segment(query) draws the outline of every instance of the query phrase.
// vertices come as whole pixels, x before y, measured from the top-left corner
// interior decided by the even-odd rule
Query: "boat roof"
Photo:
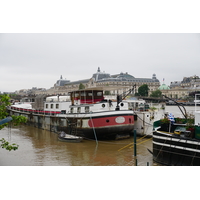
[[[119,90],[127,88],[130,88],[130,86],[120,86],[122,87],[116,86],[102,86],[100,87],[93,87],[84,89],[76,90],[69,92],[70,93],[82,91],[106,91]]]

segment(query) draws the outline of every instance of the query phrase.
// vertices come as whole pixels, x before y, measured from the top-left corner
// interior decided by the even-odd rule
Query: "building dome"
[[[153,81],[155,82],[159,82],[159,81],[156,77],[156,76],[155,72],[152,76]]]
[[[98,67],[97,73],[93,74],[92,78],[94,78],[96,82],[97,81],[98,81],[102,79],[109,78],[110,78],[110,74],[103,72],[100,71],[100,67]]]
[[[167,84],[163,84],[157,89],[162,90],[169,90],[170,89],[169,86],[165,85]]]
[[[119,76],[116,77],[119,78],[120,78],[128,80],[133,80],[135,77],[131,75],[126,72],[127,73],[122,73],[122,71],[119,75]]]
[[[64,80],[62,76],[61,74],[59,81],[58,79],[55,85],[56,86],[64,86],[65,84],[70,82],[70,80],[65,80],[67,79]]]

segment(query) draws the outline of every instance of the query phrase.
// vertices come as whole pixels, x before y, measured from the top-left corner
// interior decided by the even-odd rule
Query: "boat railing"
[[[30,109],[20,108],[12,106],[11,105],[10,109],[13,110],[25,113],[33,114],[48,115],[53,116],[51,115],[56,115],[62,113],[59,111],[51,111],[37,110]]]

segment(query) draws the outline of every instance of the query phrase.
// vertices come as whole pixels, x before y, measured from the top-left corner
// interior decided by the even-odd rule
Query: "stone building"
[[[135,89],[134,93],[138,92],[138,88],[144,84],[147,84],[150,90],[149,94],[160,86],[160,83],[155,74],[153,74],[152,78],[136,78],[128,73],[128,72],[124,73],[122,72],[118,74],[112,75],[108,73],[100,71],[100,67],[98,67],[97,72],[92,75],[91,78],[81,80],[73,81],[67,80],[62,78],[62,74],[59,80],[57,80],[53,87],[44,91],[38,92],[40,91],[36,91],[36,95],[40,94],[53,95],[59,94],[60,95],[67,95],[69,91],[70,92],[79,89],[80,84],[84,85],[85,88],[97,87],[101,87],[110,86],[114,88],[120,88],[110,92],[114,95],[127,91],[135,85]]]
[[[65,87],[67,92],[74,90],[79,89],[79,85],[82,84],[87,88],[96,87],[102,87],[107,86],[114,87],[119,89],[111,91],[111,94],[115,95],[126,91],[133,87],[133,85],[136,85],[136,89],[135,93],[136,93],[139,87],[144,84],[147,84],[151,92],[157,89],[160,85],[160,83],[155,74],[153,74],[152,78],[136,78],[128,73],[128,72],[114,75],[110,75],[109,73],[102,72],[98,66],[97,72],[93,74],[91,78],[77,81],[70,82],[66,83],[64,87]],[[127,89],[121,89],[119,88],[125,88]]]
[[[200,91],[200,81],[199,77],[195,75],[196,76],[184,77],[182,81],[177,81],[171,82],[170,87],[161,87],[161,85],[159,89],[163,92],[161,93],[171,98],[178,99],[187,99],[189,95],[191,92]]]

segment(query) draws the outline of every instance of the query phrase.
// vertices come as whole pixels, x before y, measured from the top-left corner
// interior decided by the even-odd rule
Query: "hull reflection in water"
[[[62,142],[58,140],[58,135],[52,132],[47,131],[28,126],[23,126],[11,129],[5,128],[1,131],[1,138],[5,138],[7,140],[11,143],[15,143],[19,145],[19,149],[16,151],[12,151],[10,152],[3,149],[0,150],[0,166],[11,166],[134,166],[134,148],[127,148],[123,150],[117,151],[129,143],[133,142],[133,137],[128,139],[113,141],[100,141],[96,144],[95,140],[84,140],[80,143],[68,143]],[[146,166],[147,162],[151,165],[158,165],[153,162],[152,155],[148,152],[147,148],[152,149],[152,140],[149,141],[137,146],[137,162],[139,166]]]

